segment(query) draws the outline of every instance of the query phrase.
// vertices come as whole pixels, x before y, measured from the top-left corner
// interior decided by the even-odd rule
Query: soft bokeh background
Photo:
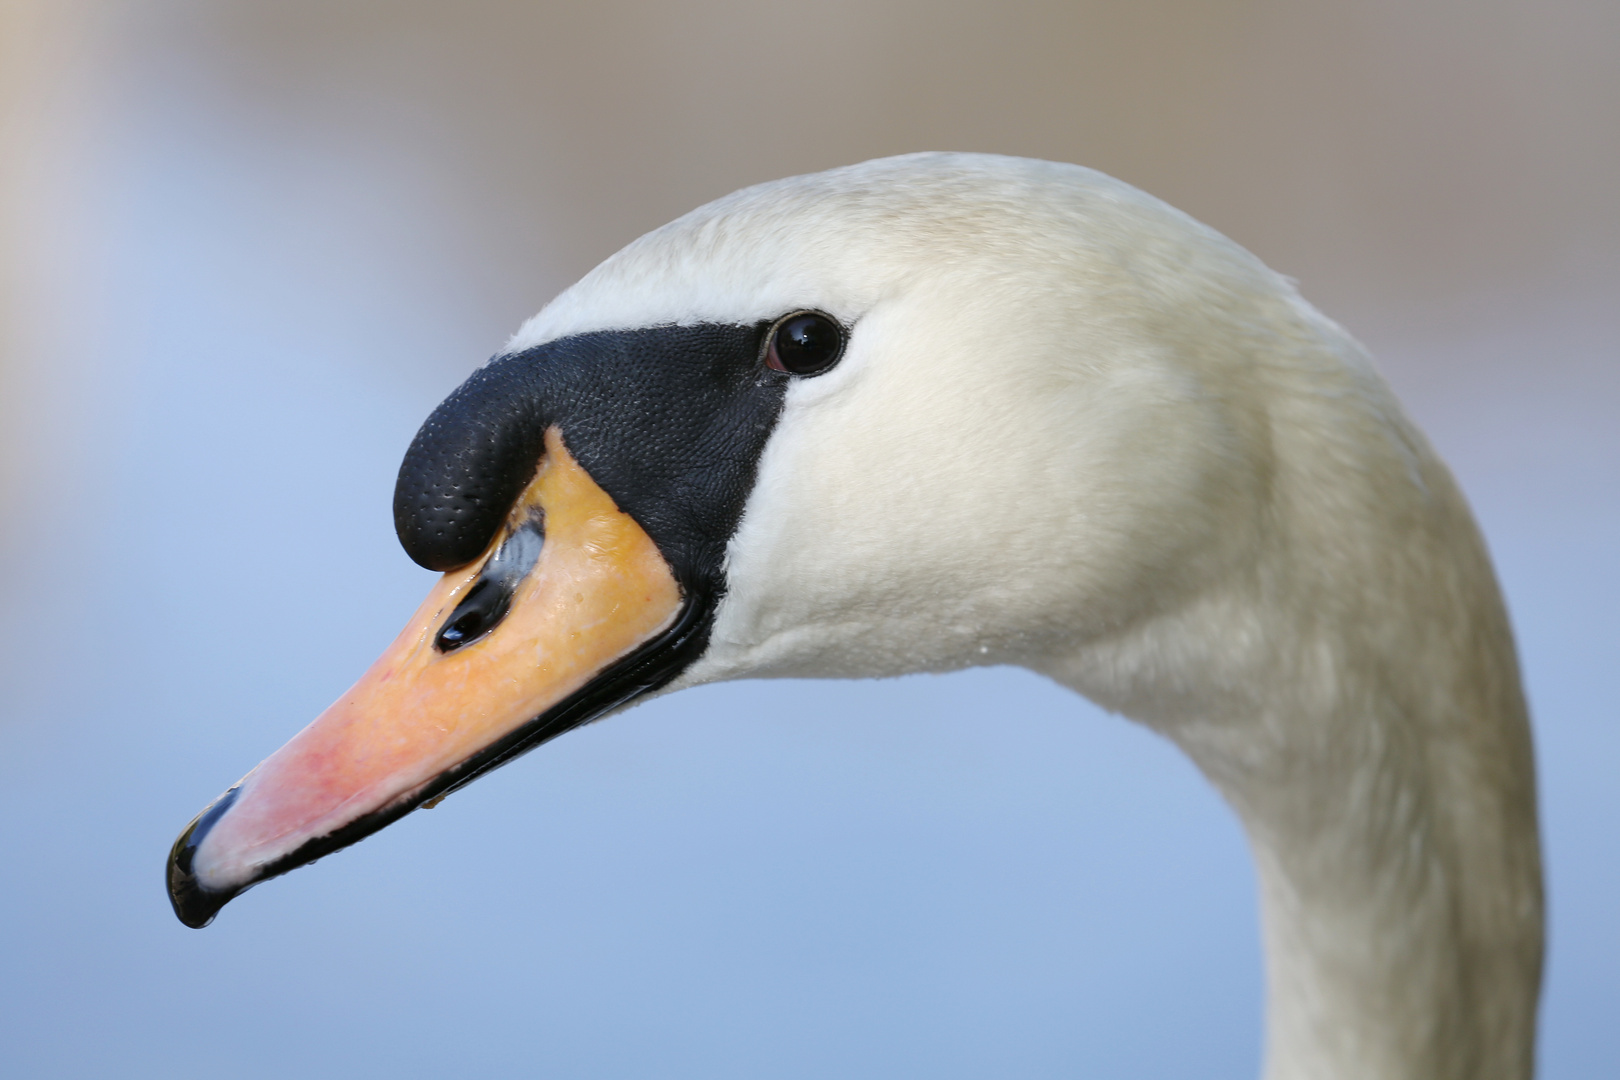
[[[2,0],[0,7],[0,547],[7,569],[0,637],[0,1069],[8,1076],[1247,1077],[1258,1072],[1262,991],[1250,867],[1233,816],[1167,744],[1026,674],[1001,670],[879,684],[745,684],[688,692],[576,733],[339,856],[253,891],[201,934],[175,923],[159,884],[167,845],[194,812],[335,697],[387,642],[430,584],[394,544],[388,505],[398,457],[428,410],[554,292],[641,232],[738,185],[924,147],[997,151],[1089,163],[1164,197],[1251,247],[1364,340],[1455,469],[1484,523],[1517,622],[1540,743],[1552,935],[1541,1053],[1546,1078],[1620,1077],[1620,661],[1620,6],[1609,0],[887,2],[507,3]]]

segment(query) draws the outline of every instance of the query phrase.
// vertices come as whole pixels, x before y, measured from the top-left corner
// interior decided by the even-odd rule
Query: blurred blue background
[[[1190,766],[1159,739],[1025,672],[994,670],[881,683],[750,683],[688,691],[572,734],[357,847],[243,896],[203,934],[175,922],[160,885],[168,844],[196,811],[335,698],[390,640],[431,583],[394,542],[388,503],[399,457],[426,412],[552,294],[641,231],[742,184],[917,148],[987,150],[1080,161],[1152,190],[1251,247],[1366,342],[1469,492],[1493,548],[1519,634],[1538,735],[1551,909],[1542,1075],[1573,1080],[1620,1074],[1620,717],[1620,303],[1620,8],[1612,3],[1089,3],[663,4],[19,2],[0,12],[0,545],[8,570],[0,638],[0,1065],[5,1076],[1202,1077],[1258,1074],[1262,985],[1251,870],[1236,821]]]

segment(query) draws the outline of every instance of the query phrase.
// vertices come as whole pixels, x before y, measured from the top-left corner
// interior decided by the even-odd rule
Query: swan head
[[[1180,638],[1159,631],[1250,575],[1264,542],[1276,458],[1274,400],[1288,372],[1255,361],[1337,333],[1290,286],[1233,243],[1132,187],[1080,167],[981,155],[922,154],[764,184],[723,198],[635,241],[554,300],[428,419],[402,466],[395,507],[402,542],[416,561],[446,573],[400,638],[346,696],[200,815],[176,841],[167,872],[176,914],[199,927],[241,890],[350,843],[553,736],[648,695],[710,681],[761,676],[868,677],[1012,662],[1064,677],[1111,706],[1150,715],[1165,683],[1146,668],[1197,663]],[[1197,649],[1242,650],[1241,635]]]
[[[712,203],[632,243],[562,295],[513,336],[509,354],[603,329],[726,326],[768,327],[792,311],[824,312],[844,329],[847,346],[834,366],[782,382],[780,411],[759,447],[745,505],[725,544],[723,593],[706,650],[672,686],[751,676],[869,677],[1067,656],[1077,642],[1108,635],[1221,576],[1234,561],[1253,558],[1252,528],[1270,469],[1269,419],[1249,345],[1282,321],[1311,333],[1311,313],[1286,283],[1233,243],[1132,187],[1080,166],[971,154],[915,154],[757,186]]]

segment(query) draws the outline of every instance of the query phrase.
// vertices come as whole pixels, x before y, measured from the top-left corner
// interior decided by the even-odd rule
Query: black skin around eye
[[[485,565],[476,581],[451,614],[435,639],[435,647],[441,652],[450,652],[475,642],[495,628],[507,614],[516,589],[534,568],[543,544],[543,521],[536,516],[511,534]]]
[[[766,361],[768,367],[789,373],[804,376],[819,374],[835,364],[843,351],[845,339],[844,331],[833,319],[816,312],[803,312],[785,317],[771,332]]]

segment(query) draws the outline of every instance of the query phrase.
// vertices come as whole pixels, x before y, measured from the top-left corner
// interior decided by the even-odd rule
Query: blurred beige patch
[[[725,0],[577,4],[292,1],[151,7],[171,13],[155,43],[183,63],[204,64],[222,91],[293,126],[342,128],[349,139],[383,139],[451,172],[512,324],[623,243],[697,204],[749,183],[915,149],[983,150],[1074,161],[1121,176],[1218,227],[1303,283],[1314,301],[1355,326],[1363,311],[1399,322],[1457,298],[1620,270],[1620,139],[1619,7],[1610,0],[1561,0],[1539,5],[1483,5],[1463,0],[1336,2],[1044,0],[898,0],[802,4]]]

